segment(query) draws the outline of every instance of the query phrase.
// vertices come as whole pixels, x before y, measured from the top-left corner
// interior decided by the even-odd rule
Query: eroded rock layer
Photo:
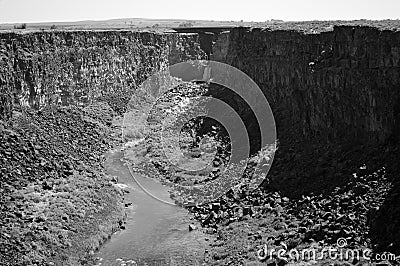
[[[37,108],[50,104],[85,104],[98,98],[108,102],[117,111],[123,111],[124,103],[127,103],[135,88],[155,71],[168,65],[190,59],[202,58],[204,54],[200,49],[197,35],[191,34],[160,34],[145,32],[115,31],[96,32],[92,31],[78,31],[76,32],[39,32],[22,34],[12,33],[5,33],[0,35],[0,87],[2,100],[0,116],[6,118],[10,116],[13,105],[19,105]],[[114,99],[125,99],[122,104]]]
[[[399,131],[400,81],[400,32],[368,27],[336,26],[333,30],[316,34],[306,34],[299,31],[283,30],[269,30],[237,28],[228,33],[221,34],[215,45],[212,59],[228,63],[242,70],[255,80],[267,97],[273,109],[278,128],[288,128],[295,129],[294,135],[302,138],[336,140],[345,138],[352,139],[360,138],[371,141],[382,141],[391,136],[395,137]]]

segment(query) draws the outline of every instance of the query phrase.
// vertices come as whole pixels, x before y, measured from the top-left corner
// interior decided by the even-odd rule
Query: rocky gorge
[[[123,223],[122,193],[102,170],[102,154],[112,147],[120,144],[121,138],[112,124],[113,118],[122,115],[137,86],[153,73],[169,65],[192,59],[209,59],[229,64],[243,71],[259,85],[268,101],[275,117],[279,146],[267,179],[256,191],[242,190],[228,193],[209,205],[196,206],[189,209],[209,234],[216,236],[205,265],[256,265],[260,263],[284,264],[293,263],[290,259],[258,262],[257,251],[265,242],[278,247],[283,241],[290,248],[314,245],[320,247],[335,244],[338,238],[345,238],[353,248],[368,248],[376,252],[390,252],[400,255],[399,135],[400,131],[400,27],[397,21],[363,23],[320,22],[278,24],[269,28],[237,28],[221,31],[186,29],[188,33],[112,31],[53,31],[0,34],[1,144],[2,197],[1,240],[2,246],[0,262],[6,265],[73,265],[86,263],[89,254]],[[258,121],[252,121],[251,110],[233,96],[225,99],[248,118],[249,127],[252,131]],[[223,93],[214,92],[213,96],[223,98]],[[354,264],[370,263],[363,261],[350,261]],[[322,263],[335,263],[326,258]],[[384,263],[400,263],[393,259]],[[66,209],[58,206],[69,205]]]

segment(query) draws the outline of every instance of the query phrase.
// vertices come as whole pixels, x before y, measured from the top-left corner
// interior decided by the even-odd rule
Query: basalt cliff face
[[[380,30],[376,28],[342,26],[330,31],[317,34],[305,34],[298,31],[282,30],[268,30],[237,28],[219,35],[213,47],[212,60],[224,62],[239,68],[255,80],[267,97],[273,109],[278,127],[296,128],[296,134],[307,139],[317,138],[331,140],[346,138],[360,138],[372,141],[382,141],[399,132],[400,32]],[[94,98],[106,97],[111,94],[122,91],[127,93],[150,74],[163,66],[190,59],[205,58],[200,46],[200,41],[197,34],[167,34],[123,32],[83,32],[50,32],[21,34],[9,33],[0,35],[1,47],[0,87],[2,92],[1,117],[8,117],[13,103],[36,107],[51,103],[87,102]]]
[[[122,111],[123,107],[113,102],[113,98],[124,98],[126,103],[137,85],[143,81],[155,71],[167,65],[191,59],[204,58],[204,53],[200,48],[197,35],[191,34],[161,34],[146,32],[107,31],[103,32],[85,31],[75,32],[41,32],[21,34],[7,33],[0,35],[0,55],[1,59],[0,74],[1,103],[0,117],[9,118],[13,105],[28,106],[38,108],[45,105],[54,104],[68,105],[72,103],[84,104],[96,99],[103,99],[118,111]]]
[[[323,139],[333,141],[344,139],[359,139],[376,142],[397,136],[399,131],[400,81],[400,31],[383,31],[376,28],[364,27],[338,26],[331,31],[314,34],[306,34],[298,31],[284,30],[269,30],[237,28],[229,32],[221,34],[215,44],[212,59],[235,66],[253,78],[263,91],[273,109],[278,128],[294,128],[296,137],[302,139]]]

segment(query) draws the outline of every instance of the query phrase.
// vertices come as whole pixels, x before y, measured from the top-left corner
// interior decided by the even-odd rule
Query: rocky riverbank
[[[399,259],[369,261],[350,258],[346,260],[334,260],[326,255],[322,257],[323,249],[336,248],[338,239],[345,239],[347,249],[356,250],[370,250],[372,254],[383,254],[387,251],[399,256],[399,243],[393,240],[396,236],[382,236],[379,232],[388,232],[382,220],[382,212],[389,213],[395,227],[395,216],[399,214],[398,205],[394,201],[397,196],[398,185],[396,178],[400,172],[392,160],[399,157],[399,147],[387,151],[386,162],[375,166],[368,162],[359,164],[349,176],[346,183],[331,190],[318,193],[307,193],[298,198],[293,194],[278,190],[269,184],[256,191],[249,191],[244,188],[234,193],[230,193],[209,205],[191,208],[195,215],[203,224],[207,231],[217,236],[212,253],[213,265],[256,265],[261,262],[256,253],[266,245],[271,250],[285,249],[287,253],[285,259],[278,259],[277,256],[263,260],[263,263],[274,265],[305,265],[304,263],[323,265],[371,265],[399,265]],[[300,251],[311,247],[317,249],[317,254],[323,258],[317,261],[301,259],[297,261],[289,257],[288,252],[293,249]],[[280,168],[282,176],[290,174],[290,171]],[[331,178],[337,178],[334,172]]]
[[[91,105],[84,110],[74,107],[60,107],[48,108],[37,111],[14,112],[11,121],[1,123],[0,159],[1,163],[1,238],[0,265],[77,265],[85,262],[89,254],[99,247],[114,231],[118,229],[124,218],[121,192],[113,186],[112,178],[104,174],[103,167],[103,154],[119,142],[118,136],[110,126],[107,120],[112,118],[112,111],[105,103]]]

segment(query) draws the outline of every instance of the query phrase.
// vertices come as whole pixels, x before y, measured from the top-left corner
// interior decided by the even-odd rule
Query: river
[[[109,175],[117,176],[119,185],[124,187],[129,193],[125,194],[125,202],[133,203],[127,209],[127,216],[126,229],[117,232],[113,234],[109,241],[106,242],[95,255],[97,258],[97,265],[177,265],[181,266],[188,265],[203,265],[207,244],[206,237],[201,229],[189,231],[189,224],[194,224],[199,228],[199,226],[186,209],[176,206],[167,204],[150,196],[144,192],[136,182],[135,179],[153,195],[165,201],[171,201],[169,197],[168,188],[162,185],[154,179],[142,177],[138,174],[134,174],[134,179],[129,170],[123,161],[123,152],[119,151],[112,151],[107,154],[105,166]]]

